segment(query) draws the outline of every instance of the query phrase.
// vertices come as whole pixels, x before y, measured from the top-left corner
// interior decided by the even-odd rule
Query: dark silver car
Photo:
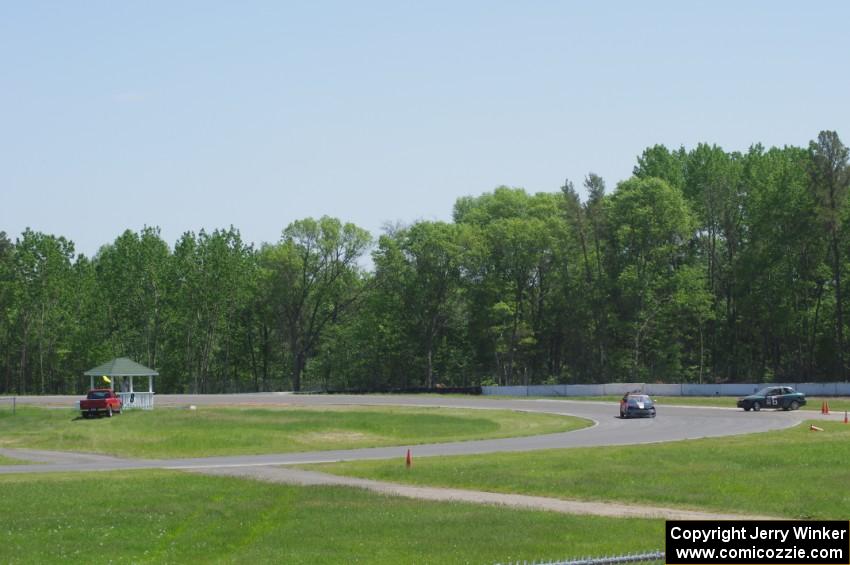
[[[762,389],[748,396],[738,399],[737,406],[747,411],[753,410],[759,411],[763,408],[772,408],[786,410],[796,410],[806,404],[806,399],[805,394],[796,391],[792,388],[787,386],[770,386]]]

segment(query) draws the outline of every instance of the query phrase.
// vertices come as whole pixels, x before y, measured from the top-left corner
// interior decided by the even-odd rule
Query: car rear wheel
[[[744,405],[743,407],[744,411],[748,412],[749,410],[750,412],[751,408],[749,405]]]
[[[761,406],[760,402],[757,401],[752,404],[752,409],[755,411],[760,411],[761,407]]]
[[[800,406],[799,402],[795,400],[790,403],[790,410],[798,410]]]

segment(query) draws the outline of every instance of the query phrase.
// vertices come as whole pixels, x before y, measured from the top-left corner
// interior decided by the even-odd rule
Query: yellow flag
[[[105,376],[102,376],[103,381],[108,384],[111,384],[111,381],[109,377],[104,375]]]

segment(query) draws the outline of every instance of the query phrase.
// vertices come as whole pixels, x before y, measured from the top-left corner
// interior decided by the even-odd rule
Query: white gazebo
[[[116,358],[83,373],[90,377],[91,388],[95,388],[95,378],[109,377],[110,386],[120,397],[122,401],[122,409],[130,409],[134,408],[152,410],[154,406],[153,376],[158,376],[158,372],[133,361],[128,358]],[[148,376],[148,391],[134,391],[134,377],[143,377]]]

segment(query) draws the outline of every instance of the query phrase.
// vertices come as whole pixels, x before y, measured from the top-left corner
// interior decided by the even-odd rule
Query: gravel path
[[[0,448],[0,455],[32,462],[39,465],[0,466],[0,474],[10,474],[40,472],[53,472],[67,468],[73,471],[101,471],[113,469],[145,469],[156,468],[179,469],[200,474],[236,477],[255,480],[304,486],[339,486],[359,488],[385,495],[434,501],[475,503],[574,514],[620,517],[653,518],[672,520],[736,520],[745,519],[758,520],[779,519],[772,517],[728,514],[685,510],[665,507],[628,505],[616,503],[576,501],[545,497],[437,487],[422,487],[336,475],[266,464],[217,464],[207,467],[199,460],[195,465],[175,466],[156,461],[123,459],[94,454],[23,449]]]
[[[449,488],[421,487],[358,478],[338,476],[324,473],[270,466],[193,469],[192,472],[213,475],[238,477],[270,482],[292,484],[304,486],[340,486],[360,488],[385,495],[434,501],[475,503],[571,514],[592,515],[623,518],[651,518],[672,520],[775,520],[780,518],[773,517],[704,512],[652,506],[639,506],[605,502],[593,502],[566,500],[546,497],[496,493]]]

